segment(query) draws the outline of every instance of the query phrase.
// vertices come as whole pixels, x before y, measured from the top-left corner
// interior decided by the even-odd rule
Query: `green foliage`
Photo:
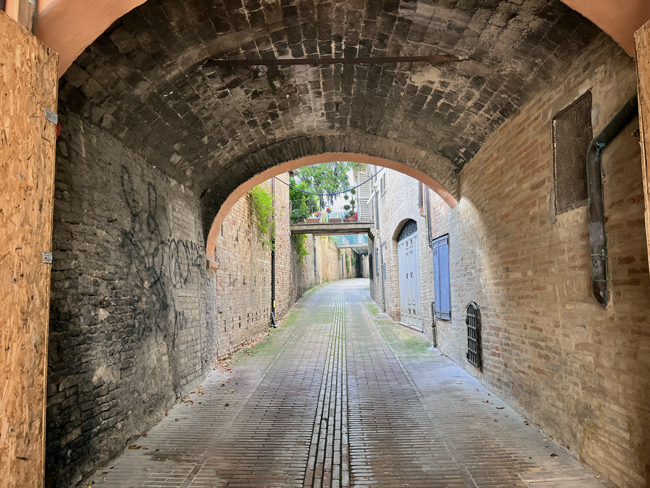
[[[292,222],[296,222],[304,220],[314,214],[319,208],[319,200],[317,196],[308,194],[291,187],[290,188],[290,199],[292,203],[292,210],[290,218]],[[290,183],[293,186],[306,191],[313,191],[307,182],[303,181],[298,181],[294,178],[291,178]]]
[[[291,179],[293,185],[305,190],[320,194],[329,194],[339,192],[349,187],[350,185],[347,173],[351,170],[355,170],[359,168],[359,163],[347,162],[332,162],[302,167],[294,171],[295,177]],[[322,197],[315,196],[320,206],[330,205],[334,202],[335,196],[329,195]],[[291,193],[291,200],[294,200],[294,195]]]
[[[309,253],[306,247],[305,242],[308,237],[306,234],[296,234],[292,237],[294,238],[294,242],[298,256],[298,264],[304,263],[306,257]]]
[[[348,253],[346,251],[345,256],[346,272],[346,276],[350,274],[350,262]]]
[[[348,214],[351,217],[353,217],[355,213],[355,206],[356,202],[354,199],[350,199],[349,204],[350,202],[350,207],[349,209],[347,208],[344,210],[349,210]],[[351,191],[353,191],[352,189]]]
[[[262,185],[258,185],[251,189],[248,193],[255,213],[258,232],[263,236],[263,244],[265,248],[270,249],[275,235],[275,224],[272,218],[273,212],[273,197],[270,191]]]

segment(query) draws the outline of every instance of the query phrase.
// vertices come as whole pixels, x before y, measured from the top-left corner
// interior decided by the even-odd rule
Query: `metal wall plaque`
[[[45,119],[50,122],[56,125],[58,122],[58,114],[57,114],[46,108],[45,111]]]

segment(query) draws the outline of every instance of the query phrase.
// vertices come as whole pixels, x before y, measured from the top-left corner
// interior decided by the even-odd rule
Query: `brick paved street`
[[[605,486],[568,453],[463,370],[431,348],[423,336],[396,324],[380,313],[368,294],[368,279],[343,280],[308,292],[294,307],[282,326],[256,345],[234,355],[231,371],[221,368],[211,374],[187,401],[174,407],[160,423],[91,479],[93,486],[120,487],[273,487],[285,486],[486,487],[584,488]]]

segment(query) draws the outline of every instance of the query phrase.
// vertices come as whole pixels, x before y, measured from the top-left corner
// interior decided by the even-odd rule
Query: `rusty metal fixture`
[[[598,135],[592,139],[589,145],[586,164],[587,174],[590,240],[592,271],[592,287],[595,298],[601,305],[606,306],[608,302],[607,255],[607,244],[606,240],[601,162],[602,153],[606,147],[638,114],[638,99],[636,93],[626,103]]]
[[[313,66],[341,64],[378,64],[401,63],[407,62],[411,63],[415,63],[419,62],[433,64],[438,64],[463,61],[469,58],[461,58],[451,55],[434,55],[430,56],[412,56],[390,57],[367,57],[361,58],[357,57],[327,58],[301,58],[279,59],[208,59],[203,66],[208,67],[227,67],[250,66],[278,66],[309,65]]]

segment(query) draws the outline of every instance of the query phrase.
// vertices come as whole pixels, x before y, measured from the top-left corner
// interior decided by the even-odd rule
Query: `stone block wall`
[[[555,216],[552,138],[552,117],[590,89],[593,99],[592,119],[595,136],[635,91],[634,62],[604,34],[546,89],[533,99],[496,132],[461,173],[461,203],[451,211],[438,199],[433,201],[434,235],[449,232],[452,279],[452,322],[438,322],[440,348],[473,374],[484,380],[547,432],[576,452],[580,459],[617,486],[643,488],[650,483],[650,336],[649,332],[650,286],[644,227],[644,208],[637,119],[604,150],[603,171],[607,236],[609,252],[610,304],[604,309],[592,295],[588,214],[586,205]],[[471,301],[478,302],[482,313],[483,372],[466,361],[467,334],[465,322],[466,305]]]
[[[205,347],[208,337],[215,333],[211,309],[214,304],[213,290],[208,289],[198,200],[193,193],[164,175],[100,128],[85,122],[63,108],[59,111],[63,130],[57,144],[48,388],[47,429],[47,486],[60,488],[75,485],[99,464],[120,453],[130,439],[143,433],[163,416],[166,409],[190,388],[212,366],[210,353]]]

